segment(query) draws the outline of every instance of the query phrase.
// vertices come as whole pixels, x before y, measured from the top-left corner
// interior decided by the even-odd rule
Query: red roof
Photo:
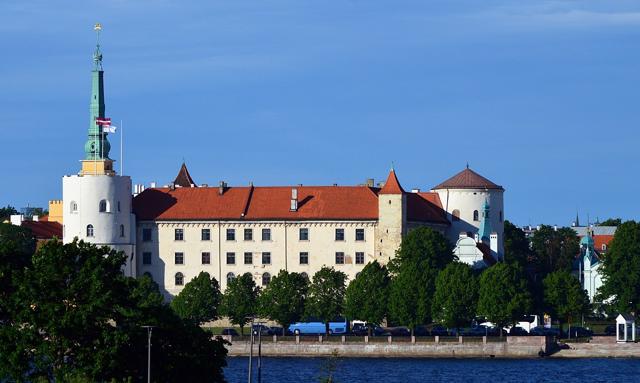
[[[447,180],[436,186],[432,189],[491,189],[504,190],[502,186],[496,184],[475,172],[467,167],[467,168]]]
[[[442,209],[442,205],[438,194],[434,192],[422,192],[420,193],[407,193],[407,220],[412,221],[440,223],[449,225],[449,221],[446,217],[446,212]]]
[[[383,187],[380,191],[380,194],[401,194],[405,193],[400,184],[397,178],[394,170],[392,169],[389,174],[387,179]]]
[[[62,238],[63,232],[62,226],[60,223],[53,221],[23,221],[21,224],[22,227],[30,228],[36,239],[41,240],[48,239],[52,239],[54,236],[60,239]]]
[[[614,235],[593,235],[592,237],[594,241],[594,249],[598,251],[603,251],[602,246],[603,244],[607,246],[608,249],[609,245],[609,242],[613,239]]]

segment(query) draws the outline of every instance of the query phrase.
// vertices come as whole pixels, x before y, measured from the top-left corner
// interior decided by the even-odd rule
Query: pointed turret
[[[405,192],[401,186],[399,182],[395,173],[394,169],[392,168],[385,183],[383,187],[380,191],[380,194],[404,194]]]
[[[197,187],[196,183],[194,181],[190,175],[185,163],[183,162],[178,174],[173,182],[175,186],[186,187]]]
[[[490,212],[490,206],[488,200],[485,200],[482,209],[482,220],[479,229],[478,234],[479,242],[490,242],[491,233]]]

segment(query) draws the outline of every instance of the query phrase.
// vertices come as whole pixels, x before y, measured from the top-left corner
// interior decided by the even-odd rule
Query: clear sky
[[[223,179],[232,185],[359,184],[369,177],[384,180],[392,162],[405,189],[428,189],[463,169],[465,164],[505,188],[505,216],[519,225],[543,223],[568,225],[579,210],[582,220],[618,216],[628,219],[640,219],[640,133],[640,1],[543,1],[451,0],[431,1],[317,0],[223,1],[103,0],[99,1],[1,0],[0,13],[0,174],[3,184],[0,205],[45,206],[48,200],[61,198],[61,175],[78,172],[88,125],[91,59],[95,43],[93,23],[102,22],[107,116],[125,125],[125,172],[136,183],[171,182],[184,158],[196,182],[214,184]],[[113,158],[119,159],[119,133],[111,136]]]

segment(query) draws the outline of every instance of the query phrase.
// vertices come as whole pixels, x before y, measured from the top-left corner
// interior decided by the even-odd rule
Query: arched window
[[[265,272],[262,276],[262,284],[263,286],[267,286],[270,283],[271,277],[269,273]]]
[[[110,208],[109,203],[107,200],[104,199],[99,202],[99,212],[110,212]]]
[[[70,212],[73,213],[77,213],[78,209],[78,206],[77,202],[73,201],[70,204]]]
[[[309,278],[307,273],[306,272],[302,272],[301,275],[303,277],[308,280]]]
[[[460,211],[457,209],[456,209],[452,211],[452,220],[455,221],[459,221],[460,219]]]
[[[478,210],[474,210],[473,215],[473,220],[475,221],[479,221],[479,215]]]
[[[180,272],[179,272],[175,274],[175,285],[178,286],[182,286],[184,283],[184,277],[182,273]]]
[[[230,284],[235,278],[235,277],[234,273],[230,272],[226,275],[227,283],[228,284]]]
[[[94,237],[94,229],[93,225],[89,224],[86,228],[86,236],[89,237]]]
[[[125,235],[125,228],[123,224],[121,224],[120,227],[120,237],[124,237]]]
[[[501,210],[499,213],[499,221],[502,222],[503,222],[503,213]]]

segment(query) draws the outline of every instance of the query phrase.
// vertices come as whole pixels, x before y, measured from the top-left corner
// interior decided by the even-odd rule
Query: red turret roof
[[[475,172],[467,167],[467,168],[447,180],[436,186],[432,189],[489,189],[504,190],[502,186],[496,184]]]
[[[401,194],[405,193],[400,184],[397,178],[394,170],[392,169],[389,174],[383,188],[381,189],[379,194]]]

